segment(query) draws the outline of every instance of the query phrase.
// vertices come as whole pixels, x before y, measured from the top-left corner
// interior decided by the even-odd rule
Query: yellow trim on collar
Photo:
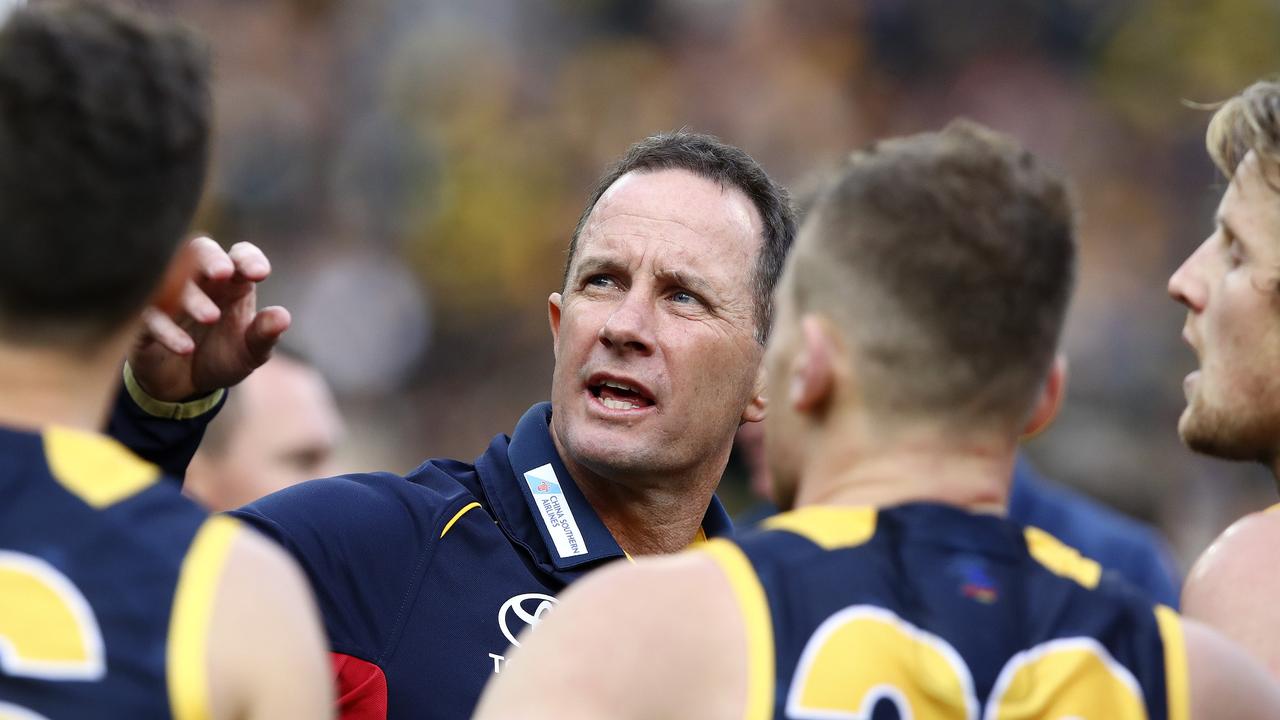
[[[186,402],[172,402],[162,401],[148,395],[139,385],[129,364],[126,361],[123,371],[124,385],[131,399],[142,409],[149,414],[156,417],[177,420],[193,419],[202,416],[217,406],[225,393],[225,389],[219,389],[207,396]]]
[[[771,530],[785,530],[802,536],[827,550],[855,547],[869,541],[876,532],[877,510],[871,507],[807,506],[768,518],[762,524],[763,528]]]
[[[94,433],[60,426],[52,426],[45,429],[42,436],[46,461],[52,475],[59,484],[91,506],[100,509],[114,504],[143,490],[156,482],[161,474],[159,468],[139,458],[118,442],[108,437]]]

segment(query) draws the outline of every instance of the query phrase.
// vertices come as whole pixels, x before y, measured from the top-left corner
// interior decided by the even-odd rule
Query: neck
[[[623,550],[632,556],[676,553],[687,547],[695,539],[713,495],[716,483],[676,484],[667,479],[668,486],[634,486],[627,482],[613,481],[590,475],[580,480],[578,474],[573,476],[595,511]]]
[[[920,501],[946,504],[974,511],[1001,514],[1006,512],[1017,442],[1012,438],[980,437],[961,439],[943,429],[900,435],[889,442],[880,437],[874,442],[849,442],[849,438],[861,437],[849,432],[827,432],[828,440],[810,456],[814,459],[800,472],[795,505],[850,505],[884,507]]]
[[[110,405],[119,386],[119,378],[113,378],[119,371],[119,363],[124,351],[123,344],[106,343],[103,348],[77,356],[68,350],[0,343],[0,425],[30,430],[38,430],[50,425],[60,425],[96,432],[102,432]]]
[[[572,478],[621,548],[631,556],[669,554],[684,550],[696,537],[727,462],[728,446],[717,463],[704,463],[689,472],[643,476],[635,475],[617,476],[598,473],[575,461],[561,445],[553,430],[552,434],[557,450]]]

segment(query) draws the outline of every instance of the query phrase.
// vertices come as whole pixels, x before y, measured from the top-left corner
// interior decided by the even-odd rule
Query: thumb
[[[255,316],[246,331],[245,338],[246,347],[254,366],[259,366],[267,360],[282,335],[291,326],[291,316],[287,309],[278,305],[261,309]]]

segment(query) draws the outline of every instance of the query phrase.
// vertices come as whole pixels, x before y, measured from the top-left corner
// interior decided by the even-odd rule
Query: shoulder
[[[426,484],[391,474],[347,475],[308,482],[269,496],[231,513],[287,549],[305,572],[319,601],[333,649],[365,659],[376,658],[398,634],[405,605],[412,602],[426,577],[443,534],[450,521],[477,501],[457,483],[440,482]]]
[[[1163,552],[1162,540],[1153,528],[1079,492],[1038,477],[1018,476],[1018,502],[1011,505],[1011,518],[1025,524],[1038,526],[1087,551],[1095,548],[1101,551],[1137,553],[1152,555]]]
[[[332,704],[328,658],[318,613],[304,575],[292,559],[274,543],[227,517],[212,517],[203,528],[192,552],[209,552],[202,545],[225,543],[225,566],[218,576],[216,594],[207,618],[193,618],[194,604],[175,604],[178,621],[173,624],[179,633],[187,623],[207,628],[208,649],[202,652],[210,659],[208,679],[212,692],[212,717],[238,717],[244,714],[272,716],[327,717]],[[183,653],[200,644],[175,642],[171,654],[179,663]],[[199,588],[199,577],[191,577],[183,582]],[[174,677],[181,677],[181,668],[175,668]]]
[[[1127,516],[1093,499],[1069,489],[1038,478],[1024,480],[1020,477],[1015,499],[1010,505],[1010,518],[1018,522],[1040,528],[1056,536],[1107,569],[1119,572],[1125,579],[1148,592],[1157,600],[1173,605],[1177,602],[1178,575],[1167,543],[1155,528]]]
[[[406,542],[428,543],[439,536],[444,524],[463,507],[476,502],[476,498],[463,486],[444,475],[416,475],[408,478],[388,473],[347,475],[306,482],[262,498],[232,513],[270,536],[295,542],[355,541],[360,545],[385,548],[391,542],[402,544]]]
[[[1280,594],[1280,575],[1274,572],[1275,555],[1280,546],[1280,513],[1264,512],[1250,515],[1236,522],[1214,541],[1193,565],[1183,590],[1183,602],[1186,613],[1217,627],[1230,636],[1249,635],[1248,642],[1275,645],[1276,662],[1280,664],[1280,624],[1280,606],[1274,601]]]
[[[1280,576],[1272,571],[1277,550],[1280,546],[1280,512],[1261,512],[1249,515],[1237,521],[1221,534],[1197,560],[1189,574],[1186,585],[1187,600],[1202,600],[1208,595],[1234,595],[1272,599],[1276,596],[1270,590],[1280,591]],[[1220,592],[1223,588],[1232,589],[1250,588],[1248,593],[1232,593]]]
[[[746,658],[748,650],[730,583],[711,555],[701,549],[663,558],[643,559],[633,564],[619,561],[579,581],[561,596],[561,602],[524,642],[512,659],[511,668],[487,693],[477,718],[509,717],[530,707],[529,701],[551,694],[564,699],[553,713],[530,716],[580,718],[606,716],[634,718],[680,715],[724,717],[742,716],[748,662],[726,662],[725,658]],[[639,687],[662,687],[663,693],[635,694]],[[597,648],[599,652],[563,652],[571,647]],[[600,673],[601,662],[607,663],[608,673]]]

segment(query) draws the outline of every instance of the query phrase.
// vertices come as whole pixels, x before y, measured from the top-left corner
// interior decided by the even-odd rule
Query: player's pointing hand
[[[180,250],[190,270],[178,308],[149,307],[145,312],[145,330],[128,357],[135,377],[142,389],[157,400],[180,401],[238,383],[269,358],[271,351],[292,322],[287,310],[279,306],[257,309],[256,286],[271,274],[270,262],[259,248],[248,242],[239,242],[226,251],[209,237],[197,237]]]

